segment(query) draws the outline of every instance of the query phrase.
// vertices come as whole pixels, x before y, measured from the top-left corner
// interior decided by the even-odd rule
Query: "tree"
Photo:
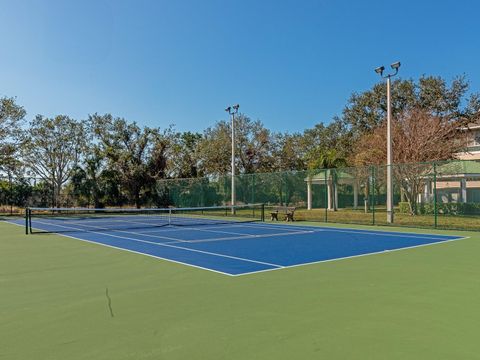
[[[317,157],[310,162],[309,165],[310,169],[327,169],[343,167],[347,166],[347,162],[345,158],[339,155],[338,151],[333,148],[332,149],[324,150],[323,149],[317,152]]]
[[[272,153],[271,155],[273,139],[269,130],[265,128],[263,124],[259,121],[253,121],[245,115],[241,114],[236,119],[236,137],[238,149],[236,153],[239,165],[239,169],[244,173],[252,173],[260,171],[266,171],[270,170],[272,159]]]
[[[0,177],[0,204],[10,204],[10,213],[13,214],[14,212],[14,206],[18,206],[25,207],[28,199],[32,193],[32,186],[28,182],[28,180],[22,177],[13,178],[12,174],[7,174],[7,177],[5,178]]]
[[[26,112],[23,107],[17,105],[14,98],[2,97],[4,98],[0,98],[0,169],[6,172],[10,175],[18,169],[20,164],[17,159],[17,154],[21,144],[21,128]]]
[[[394,165],[394,173],[396,181],[401,187],[407,198],[412,214],[416,213],[418,196],[431,170],[431,166],[423,163],[434,161],[450,160],[456,158],[456,154],[464,149],[468,141],[465,134],[461,128],[467,125],[471,118],[457,118],[452,115],[441,115],[422,109],[413,109],[404,111],[392,120],[393,159]],[[372,132],[363,135],[357,143],[351,161],[358,166],[374,164],[379,165],[386,163],[386,124],[383,123]]]
[[[418,109],[404,111],[392,120],[393,163],[412,163],[455,159],[457,153],[465,149],[467,138],[461,128],[467,125],[471,118],[454,118],[450,116],[436,115],[428,110]],[[355,165],[386,164],[386,123],[384,122],[373,131],[362,136],[356,144],[352,159]]]
[[[457,77],[449,84],[442,77],[422,76],[416,83],[413,79],[406,80],[398,79],[392,82],[392,116],[396,117],[406,111],[412,111],[417,108],[429,111],[432,115],[468,118],[480,110],[479,94],[472,94],[468,96],[469,84],[464,76]],[[342,119],[350,128],[355,138],[373,130],[384,122],[387,108],[386,99],[386,88],[384,82],[373,85],[373,88],[362,93],[353,93],[343,111]]]
[[[175,136],[172,128],[171,127],[162,132],[158,129],[152,129],[152,144],[147,164],[147,180],[145,183],[145,194],[146,200],[155,205],[164,207],[170,205],[167,194],[166,195],[163,188],[158,186],[158,181],[167,177],[172,165],[177,164],[175,156],[174,158],[175,150],[173,147],[175,143]]]
[[[267,171],[271,169],[272,157],[272,147],[273,137],[269,130],[265,128],[260,121],[253,121],[248,117],[243,114],[239,114],[235,119],[236,141],[236,166],[238,173],[251,173],[259,171]],[[231,126],[230,122],[224,121],[219,121],[214,127],[206,129],[198,145],[199,167],[206,175],[221,175],[229,173],[231,169]]]
[[[268,171],[306,170],[305,151],[304,146],[305,142],[302,134],[296,133],[292,134],[284,133],[280,133],[272,135],[272,162],[271,164],[272,168]]]
[[[202,134],[189,132],[177,133],[173,135],[172,147],[170,151],[168,170],[170,177],[179,178],[190,178],[200,176],[202,175],[198,167],[198,153],[197,155],[198,145],[202,138]]]
[[[480,109],[480,94],[468,94],[469,84],[464,76],[456,77],[450,84],[441,77],[423,76],[418,81],[397,79],[392,84],[392,105],[394,157],[394,164],[409,163],[453,158],[455,152],[465,145],[463,136],[457,129],[472,121]],[[374,164],[378,165],[386,163],[386,88],[383,82],[377,84],[371,89],[362,93],[353,93],[343,111],[342,120],[350,131],[350,143],[354,144],[348,157],[351,164],[358,166]],[[421,182],[417,181],[421,177],[425,178],[425,167],[420,166],[415,170],[412,165],[405,166],[395,165],[397,183],[403,182],[402,189],[407,196],[412,212],[416,213],[416,200]],[[409,175],[401,169],[410,171]]]
[[[82,165],[77,165],[72,171],[70,183],[72,193],[79,203],[83,206],[88,206],[93,203],[94,208],[102,208],[105,204],[104,195],[105,197],[104,185],[105,187],[104,180],[106,174],[103,173],[103,168],[104,160],[97,145],[90,144],[92,145],[86,152],[83,160]]]
[[[70,178],[72,169],[78,164],[81,156],[86,146],[86,140],[84,123],[76,121],[64,115],[59,115],[53,118],[48,118],[38,115],[30,122],[30,126],[25,137],[25,144],[23,154],[23,158],[27,167],[51,186],[53,195],[52,206],[60,206],[62,187]]]
[[[156,128],[140,127],[134,122],[131,123],[122,118],[114,118],[111,114],[102,115],[94,114],[89,117],[89,124],[95,140],[98,144],[101,154],[106,158],[106,169],[118,176],[122,188],[126,193],[128,200],[138,208],[149,198],[152,187],[157,179],[165,177],[167,162],[167,150],[169,146],[169,138],[170,130],[163,132]]]
[[[222,175],[227,174],[230,170],[230,161],[231,151],[228,146],[231,142],[231,131],[230,126],[225,120],[217,123],[214,127],[209,127],[204,131],[203,138],[198,145],[199,166],[201,171],[207,175]]]
[[[337,117],[327,126],[323,124],[317,124],[314,128],[305,130],[304,133],[302,146],[303,146],[304,161],[309,169],[336,167],[347,165],[345,159],[351,148],[351,133],[343,120]]]

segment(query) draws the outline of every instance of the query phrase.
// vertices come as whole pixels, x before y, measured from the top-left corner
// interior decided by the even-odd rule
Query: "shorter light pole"
[[[238,112],[239,108],[239,104],[235,104],[237,105],[230,106],[225,109],[231,116],[231,206],[232,206],[231,210],[232,214],[235,214],[236,195],[235,188],[235,116]]]
[[[392,166],[393,162],[392,149],[391,122],[391,77],[397,75],[401,62],[396,62],[390,65],[394,72],[395,73],[384,75],[385,66],[381,66],[375,69],[375,72],[379,74],[383,78],[387,79],[387,200],[387,223],[394,223],[393,198],[393,193]]]

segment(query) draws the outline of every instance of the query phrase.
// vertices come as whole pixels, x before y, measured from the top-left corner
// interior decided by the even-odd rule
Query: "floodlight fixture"
[[[239,109],[239,104],[235,104],[237,105],[230,106],[225,109],[225,111],[229,113],[231,115],[237,114]]]
[[[376,73],[380,74],[381,77],[383,74],[384,69],[385,71],[385,67],[383,66],[379,66],[381,67],[377,67],[375,70]]]
[[[391,68],[398,71],[399,68],[401,64],[399,61],[391,64]]]

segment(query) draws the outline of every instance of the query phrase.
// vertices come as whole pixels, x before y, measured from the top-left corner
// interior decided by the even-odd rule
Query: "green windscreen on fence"
[[[373,166],[266,173],[242,174],[235,176],[236,205],[260,203],[265,205],[266,212],[281,207],[295,208],[294,219],[298,221],[313,221],[351,224],[408,226],[447,229],[480,230],[480,161],[457,161],[392,165],[391,181],[393,208],[393,223],[387,222],[388,170],[386,166]],[[151,190],[142,194],[142,207],[195,207],[231,205],[232,186],[231,175],[184,179],[158,179]],[[11,178],[0,178],[0,208],[2,213],[20,213],[25,206],[52,207],[52,188],[45,180]],[[71,184],[67,183],[62,190],[60,205],[70,207],[81,206],[86,207],[95,205],[91,198],[78,196]],[[105,202],[103,206],[130,206],[121,190],[110,184],[110,201]]]

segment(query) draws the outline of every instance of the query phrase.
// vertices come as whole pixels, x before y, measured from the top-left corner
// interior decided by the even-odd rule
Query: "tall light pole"
[[[390,65],[394,72],[395,73],[384,75],[385,66],[381,66],[375,69],[375,72],[379,74],[383,78],[387,79],[387,200],[387,223],[394,223],[393,198],[393,192],[392,169],[392,157],[392,147],[391,124],[391,77],[397,75],[400,66],[400,62],[396,62]]]
[[[231,116],[231,201],[232,211],[231,209],[232,214],[235,214],[235,209],[234,207],[236,202],[235,181],[235,116],[238,112],[239,108],[239,104],[235,104],[237,105],[230,106],[225,109]]]

